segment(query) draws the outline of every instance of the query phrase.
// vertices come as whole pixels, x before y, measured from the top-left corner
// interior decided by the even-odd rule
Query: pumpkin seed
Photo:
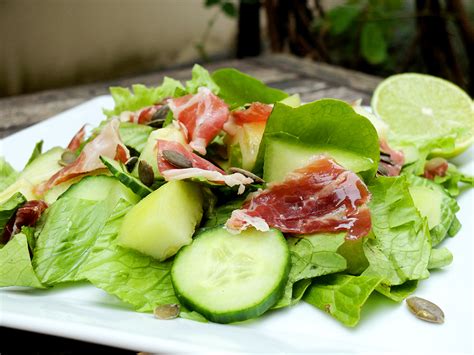
[[[77,156],[73,151],[66,149],[62,154],[59,163],[62,166],[67,166],[71,164],[76,160]]]
[[[379,163],[377,173],[380,175],[385,176],[389,176],[389,172],[385,166],[383,164]]]
[[[163,105],[153,114],[150,121],[148,125],[152,127],[159,128],[163,126],[164,121],[165,121],[169,111],[170,110],[168,105]]]
[[[152,185],[154,181],[154,172],[152,167],[145,161],[140,159],[138,169],[139,178],[142,183],[148,187]]]
[[[134,156],[130,158],[125,162],[125,166],[128,172],[132,172],[135,166],[138,161],[138,157]]]
[[[241,173],[241,174],[254,180],[255,183],[265,183],[265,181],[263,179],[256,175],[244,169],[239,168],[235,167],[231,167],[230,169],[229,167],[229,172],[234,173]]]
[[[422,320],[430,322],[439,324],[444,323],[444,314],[440,307],[433,303],[425,299],[417,297],[411,297],[406,300],[409,310],[418,318]]]
[[[162,153],[163,158],[172,165],[178,168],[192,168],[193,165],[191,159],[190,161],[187,157],[180,153],[176,151],[170,150],[163,150]]]
[[[393,165],[393,163],[390,157],[390,155],[386,154],[381,152],[380,155],[380,161],[382,161]]]
[[[180,313],[180,306],[177,304],[164,304],[166,305],[157,306],[154,311],[154,313],[155,317],[162,320],[166,320],[173,319],[178,317]]]

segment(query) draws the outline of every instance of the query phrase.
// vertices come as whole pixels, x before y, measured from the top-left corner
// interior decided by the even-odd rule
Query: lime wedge
[[[378,85],[374,93],[371,104],[374,111],[379,117],[389,125],[392,140],[416,143],[418,141],[434,140],[449,136],[455,137],[455,149],[433,151],[432,155],[451,157],[458,155],[469,147],[474,141],[474,107],[472,99],[459,87],[445,80],[428,75],[412,73],[407,73],[390,76]]]

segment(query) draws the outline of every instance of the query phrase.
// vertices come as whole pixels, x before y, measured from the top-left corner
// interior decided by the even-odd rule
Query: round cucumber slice
[[[290,256],[286,240],[281,232],[276,230],[261,232],[253,229],[244,231],[237,235],[232,234],[222,227],[217,227],[203,232],[196,237],[191,245],[186,246],[179,252],[174,261],[171,272],[171,277],[177,296],[184,305],[200,313],[213,322],[226,323],[241,321],[260,316],[281,298],[288,276],[290,264]]]

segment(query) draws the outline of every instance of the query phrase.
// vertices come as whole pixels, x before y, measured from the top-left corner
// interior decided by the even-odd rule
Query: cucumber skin
[[[290,260],[290,253],[287,247],[286,260],[286,266],[284,272],[283,270],[284,276],[280,282],[273,290],[269,292],[269,296],[265,298],[259,303],[251,307],[242,310],[219,313],[215,313],[207,309],[196,304],[184,296],[176,285],[174,278],[174,263],[178,260],[181,253],[192,246],[192,242],[180,250],[175,257],[171,271],[171,279],[175,293],[179,301],[186,307],[199,313],[209,320],[216,323],[226,324],[243,321],[250,319],[259,317],[273,306],[283,295],[286,284],[288,280],[291,265]],[[223,228],[221,226],[209,229],[207,229],[198,234],[194,239],[198,238],[206,233]],[[286,240],[282,233],[281,236],[286,245]]]
[[[116,168],[109,160],[108,158],[100,156],[102,162],[109,170],[115,178],[116,178],[124,185],[142,198],[143,198],[150,194],[153,190],[143,184],[136,178],[130,175],[130,176]],[[121,163],[116,162],[120,165]]]

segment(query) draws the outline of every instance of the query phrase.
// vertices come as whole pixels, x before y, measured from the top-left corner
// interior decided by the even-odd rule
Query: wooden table
[[[311,101],[325,97],[336,98],[348,101],[352,101],[361,98],[368,104],[372,92],[381,79],[373,76],[328,65],[314,62],[286,55],[268,55],[259,57],[240,60],[226,60],[205,65],[209,70],[213,70],[224,67],[233,67],[258,78],[269,85],[286,91],[291,94],[299,93],[303,101]],[[41,121],[99,95],[108,94],[108,86],[128,86],[135,83],[141,83],[147,85],[159,85],[165,75],[184,81],[190,78],[190,66],[186,66],[113,81],[47,91],[32,94],[0,99],[0,139],[15,132]],[[50,336],[41,335],[12,329],[2,329],[2,344],[0,352],[18,352],[24,350],[31,350],[31,343],[36,351],[43,352],[55,351],[64,354],[87,351],[112,353],[133,354],[132,352]]]
[[[367,103],[374,89],[381,79],[362,73],[294,57],[287,55],[268,55],[259,57],[240,60],[226,60],[205,65],[209,70],[213,70],[224,67],[233,67],[258,78],[271,86],[282,89],[291,94],[300,93],[303,101],[311,101],[325,97],[336,98],[351,101],[361,98]],[[141,83],[146,85],[155,86],[160,84],[164,76],[168,76],[181,80],[188,80],[190,76],[190,66],[154,72],[138,76],[111,81],[54,90],[50,90],[32,94],[4,98],[0,98],[0,139],[13,133],[68,109],[97,96],[107,94],[109,86],[129,86],[135,83]]]

